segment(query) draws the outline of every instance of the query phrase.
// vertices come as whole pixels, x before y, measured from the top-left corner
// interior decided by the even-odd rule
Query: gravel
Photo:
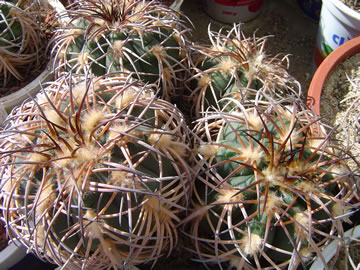
[[[360,1],[358,0],[341,0],[342,2],[351,8],[355,10],[360,11]]]
[[[358,169],[360,158],[360,92],[360,54],[356,54],[343,62],[332,72],[325,85],[322,91],[320,107],[321,115],[328,121],[331,126],[337,127],[337,132],[335,136],[344,148],[349,151],[351,155],[355,157],[358,163],[351,162],[349,161],[349,165],[353,170]]]

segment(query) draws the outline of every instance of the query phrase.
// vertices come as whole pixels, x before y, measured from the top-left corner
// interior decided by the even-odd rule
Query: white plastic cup
[[[360,35],[360,13],[350,8],[339,0],[323,0],[320,16],[319,26],[317,35],[314,59],[315,66],[318,67],[325,57],[338,47],[347,41]]]
[[[259,15],[262,5],[263,7],[264,0],[203,0],[203,7],[205,11],[208,15],[214,19],[224,23],[230,23],[245,22],[255,18],[255,17]]]

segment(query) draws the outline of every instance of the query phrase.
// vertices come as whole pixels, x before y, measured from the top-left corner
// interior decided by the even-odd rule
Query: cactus
[[[59,71],[73,70],[78,73],[90,69],[95,75],[101,75],[112,72],[123,71],[131,71],[137,78],[150,83],[157,83],[160,87],[161,97],[167,99],[176,94],[176,90],[182,87],[184,73],[188,72],[189,61],[187,45],[187,33],[191,30],[186,27],[179,13],[155,1],[119,0],[101,1],[92,0],[88,1],[80,1],[71,7],[66,15],[70,23],[58,29],[52,41],[53,45],[52,53],[55,59],[55,69]]]
[[[220,268],[226,264],[237,269],[277,269],[281,268],[296,269],[298,265],[306,266],[316,254],[322,259],[321,250],[324,245],[334,238],[341,238],[343,232],[342,221],[349,221],[348,216],[351,212],[351,200],[356,192],[356,186],[347,165],[333,146],[322,125],[309,111],[291,106],[286,106],[278,103],[242,105],[238,102],[232,112],[218,111],[209,111],[199,120],[194,128],[198,174],[195,186],[192,212],[184,221],[187,234],[194,242],[192,250],[200,261],[209,264],[218,264]]]
[[[4,123],[4,129],[0,132],[1,144],[0,166],[2,215],[10,238],[16,238],[40,257],[69,269],[123,269],[129,266],[144,263],[155,263],[161,256],[170,254],[179,239],[176,227],[180,220],[179,216],[190,202],[192,172],[185,161],[189,152],[188,129],[181,113],[171,104],[156,97],[151,87],[124,75],[96,77],[88,75],[65,75],[52,82],[34,99],[13,110]]]
[[[255,37],[248,38],[242,33],[238,24],[226,33],[221,29],[217,32],[211,31],[209,26],[208,33],[211,46],[199,45],[193,46],[194,53],[194,65],[192,77],[189,79],[188,88],[190,88],[190,100],[195,101],[193,110],[197,117],[201,117],[198,112],[205,112],[207,108],[213,106],[220,110],[225,104],[218,104],[218,100],[226,96],[236,97],[240,102],[246,102],[249,98],[253,99],[254,93],[248,89],[261,90],[274,98],[283,98],[284,95],[302,99],[300,85],[287,71],[286,56],[282,59],[278,56],[270,57],[266,54],[265,47],[266,37],[259,38]]]
[[[0,24],[0,48],[1,52],[0,59],[0,87],[7,90],[15,85],[19,81],[24,81],[34,74],[36,75],[40,73],[43,63],[46,58],[45,49],[47,42],[44,34],[37,20],[38,18],[35,13],[34,3],[32,6],[25,5],[24,1],[19,1],[0,1],[0,9],[1,13]]]

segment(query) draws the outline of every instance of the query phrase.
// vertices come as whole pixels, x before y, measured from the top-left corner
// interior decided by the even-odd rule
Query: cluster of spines
[[[66,16],[71,18],[68,27],[59,30],[54,39],[53,54],[57,60],[55,64],[58,71],[70,70],[75,73],[107,74],[104,78],[89,77],[83,81],[84,76],[61,77],[33,101],[17,109],[8,117],[2,139],[3,157],[6,161],[0,174],[7,180],[3,187],[3,209],[6,221],[14,223],[9,233],[17,237],[21,235],[25,245],[34,247],[37,254],[66,267],[118,267],[158,260],[163,254],[170,254],[177,241],[177,225],[180,221],[178,214],[187,208],[193,186],[191,182],[192,172],[187,164],[190,145],[194,145],[197,157],[194,161],[197,177],[192,204],[194,209],[184,221],[187,235],[193,240],[194,248],[190,248],[203,263],[218,264],[225,262],[239,269],[304,265],[316,255],[321,257],[321,247],[331,239],[342,236],[341,221],[347,219],[354,187],[350,175],[340,157],[331,152],[330,140],[321,132],[323,128],[313,115],[303,111],[299,112],[279,103],[301,105],[301,94],[296,81],[288,73],[283,60],[276,57],[268,58],[264,50],[265,39],[245,38],[237,25],[226,34],[208,31],[212,47],[190,46],[201,57],[191,63],[185,35],[188,30],[172,12],[168,22],[161,16],[170,10],[149,2],[131,0],[127,1],[81,1],[75,4]],[[197,119],[193,132],[193,143],[189,142],[185,120],[173,121],[178,118],[177,108],[154,96],[153,89],[159,89],[162,98],[171,99],[181,94],[174,92],[188,75],[190,64],[194,75],[189,79],[190,103],[195,100],[193,113]],[[108,213],[118,197],[114,194],[104,206],[98,201],[95,208],[92,191],[103,194],[123,192],[119,213]],[[76,215],[79,221],[74,223],[66,233],[54,234],[50,228],[65,216],[69,224]],[[138,55],[135,47],[147,43],[147,32],[166,38]],[[157,84],[138,91],[139,82],[127,77],[109,76],[109,72],[128,72],[139,80]],[[35,228],[23,223],[13,209],[24,211],[28,218],[35,221]],[[108,174],[108,184],[91,178],[91,170]],[[41,181],[34,184],[27,180],[28,176],[38,179],[38,168],[45,168]],[[152,54],[150,69],[156,65],[156,74],[139,67],[149,62],[148,54]],[[119,31],[123,27],[132,33],[126,38],[108,33]],[[124,155],[113,163],[112,147]],[[272,243],[275,230],[285,244]],[[124,232],[118,236],[123,219],[128,221]],[[17,174],[10,173],[3,168],[10,164]],[[120,228],[109,226],[114,219],[119,220]],[[141,151],[134,153],[131,144],[136,144]],[[25,198],[21,193],[25,188],[31,195]],[[102,162],[107,166],[87,168]],[[73,244],[76,233],[81,237]],[[17,135],[8,140],[8,134]],[[12,156],[15,151],[22,154]],[[51,176],[45,175],[53,169]],[[136,232],[147,232],[138,236]]]
[[[151,88],[124,76],[97,78],[73,75],[69,77],[62,77],[51,83],[32,101],[13,111],[5,123],[5,128],[1,134],[2,159],[3,165],[1,170],[2,186],[2,209],[4,218],[9,225],[8,234],[19,239],[41,256],[64,267],[92,267],[98,269],[109,266],[116,268],[143,263],[156,262],[161,256],[170,254],[177,242],[178,237],[176,227],[180,220],[178,215],[185,210],[190,200],[192,184],[192,174],[186,160],[188,154],[189,136],[186,124],[180,111],[170,103],[156,97]]]
[[[46,39],[45,35],[37,21],[39,19],[36,12],[37,7],[35,3],[29,4],[22,1],[1,1],[0,6],[1,18],[0,22],[1,32],[0,34],[1,40],[0,44],[1,48],[0,81],[0,87],[3,88],[15,87],[12,81],[19,82],[26,80],[30,74],[38,74],[41,70],[41,66],[46,58],[45,48],[46,46]]]
[[[263,98],[267,96],[274,99],[292,98],[292,100],[302,98],[301,89],[298,82],[289,74],[287,66],[287,58],[278,56],[271,57],[266,54],[265,45],[267,38],[245,37],[240,29],[240,25],[236,25],[226,33],[223,29],[217,32],[211,31],[210,24],[208,32],[211,46],[197,45],[193,47],[194,53],[192,76],[188,79],[190,91],[190,99],[195,100],[193,111],[196,117],[200,117],[200,113],[205,111],[210,107],[214,107],[220,110],[224,108],[226,103],[223,99],[227,97],[234,98],[242,103],[249,102],[249,100],[257,99],[257,93],[262,92]]]
[[[187,234],[193,241],[195,249],[191,249],[203,263],[218,264],[225,262],[240,269],[246,267],[258,269],[305,265],[311,261],[314,256],[322,257],[321,250],[324,245],[334,238],[341,238],[343,232],[342,222],[348,220],[352,207],[351,203],[356,189],[351,173],[345,162],[339,155],[337,148],[325,133],[320,121],[309,110],[299,110],[294,106],[283,105],[279,102],[241,105],[235,100],[231,111],[208,110],[198,121],[193,130],[196,157],[197,178],[194,191],[193,210],[185,221]]]
[[[212,48],[200,46],[195,49],[199,55],[193,77],[189,79],[190,97],[195,100],[194,107],[195,123],[193,134],[196,179],[191,214],[183,221],[185,233],[193,240],[194,248],[189,248],[202,263],[223,267],[225,263],[238,269],[248,268],[255,269],[306,266],[316,256],[322,258],[321,249],[333,238],[341,239],[343,232],[342,222],[348,222],[356,189],[352,174],[346,164],[342,152],[331,139],[324,126],[314,113],[305,108],[298,83],[288,73],[286,68],[278,58],[267,58],[264,49],[265,39],[245,38],[235,26],[228,34],[209,32]]]
[[[157,83],[161,97],[170,100],[174,95],[178,96],[183,84],[184,79],[189,71],[189,44],[187,35],[190,30],[177,12],[165,6],[153,1],[139,1],[135,0],[125,1],[116,1],[102,2],[94,0],[90,1],[80,1],[65,12],[69,24],[59,28],[54,36],[52,53],[55,59],[55,68],[58,73],[68,69],[78,73],[90,71],[97,75],[102,75],[111,72],[131,72],[135,77],[148,83]]]

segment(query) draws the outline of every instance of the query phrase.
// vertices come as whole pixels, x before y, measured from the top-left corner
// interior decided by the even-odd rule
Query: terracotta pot
[[[320,111],[321,93],[327,79],[339,64],[350,57],[360,52],[360,36],[345,43],[336,49],[327,56],[317,69],[315,72],[310,84],[308,91],[307,99],[307,103],[309,107],[314,108],[316,113],[320,116]]]

